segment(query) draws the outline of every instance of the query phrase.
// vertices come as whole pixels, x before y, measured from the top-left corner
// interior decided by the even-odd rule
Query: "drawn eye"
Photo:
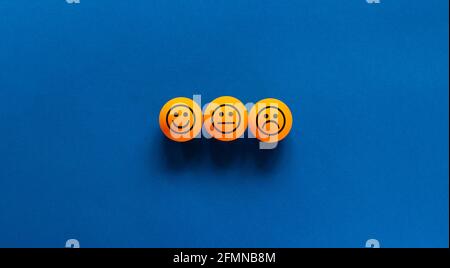
[[[233,116],[233,112],[229,112],[228,114],[230,117]]]
[[[176,111],[174,114],[174,117],[178,117],[179,115]]]
[[[183,114],[184,117],[187,117],[188,115],[187,111],[186,113],[185,111]]]
[[[264,118],[268,119],[267,118],[270,116],[268,114],[264,114]]]
[[[221,112],[220,111],[219,116],[223,117],[225,115],[223,114],[225,113]]]
[[[278,114],[274,114],[273,117],[274,118],[276,119],[278,116]]]

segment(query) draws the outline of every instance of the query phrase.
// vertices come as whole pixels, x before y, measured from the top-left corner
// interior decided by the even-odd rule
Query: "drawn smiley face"
[[[229,141],[237,139],[243,135],[247,127],[247,111],[243,103],[234,97],[227,96],[223,96],[212,101],[206,108],[204,114],[204,125],[207,132],[213,137],[222,141]]]
[[[279,141],[285,138],[290,132],[292,125],[292,115],[290,110],[286,104],[279,100],[271,98],[261,100],[254,105],[250,111],[249,118],[249,127],[254,136],[261,141],[270,143]]]
[[[199,105],[191,99],[182,97],[178,97],[167,102],[160,111],[159,120],[160,127],[167,138],[179,142],[184,142],[192,139],[200,133],[202,125],[202,114]]]

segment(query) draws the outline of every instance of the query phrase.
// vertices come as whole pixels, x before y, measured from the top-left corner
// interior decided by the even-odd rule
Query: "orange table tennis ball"
[[[293,120],[291,111],[287,105],[278,99],[268,98],[259,101],[251,108],[249,115],[249,129],[256,138],[263,142],[271,143],[280,141],[288,135],[292,127]]]
[[[247,128],[247,110],[241,101],[231,96],[223,96],[213,100],[206,108],[204,112],[204,126],[207,132],[213,137],[222,141],[232,141],[242,136]]]
[[[191,99],[183,97],[177,97],[167,102],[162,108],[159,115],[159,121],[160,127],[165,136],[174,141],[179,142],[183,142],[188,141],[196,137],[200,133],[202,126],[202,114],[201,109],[197,103]]]

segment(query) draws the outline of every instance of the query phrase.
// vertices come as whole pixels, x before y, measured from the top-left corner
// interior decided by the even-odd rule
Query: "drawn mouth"
[[[177,126],[173,120],[172,123],[174,127],[179,129],[180,130],[184,129],[185,127],[189,126],[190,121],[189,119],[185,125],[179,125]]]
[[[267,124],[272,123],[277,125],[278,129],[280,129],[280,127],[277,121],[273,120],[269,120],[265,121],[263,125],[261,127],[263,130],[264,128]]]
[[[234,126],[236,125],[236,122],[212,122],[212,124],[213,128],[217,130],[219,132],[223,134],[230,134],[236,131],[236,130],[238,126]],[[224,130],[232,127],[234,129],[227,131]],[[225,127],[228,125],[230,125],[230,127]]]

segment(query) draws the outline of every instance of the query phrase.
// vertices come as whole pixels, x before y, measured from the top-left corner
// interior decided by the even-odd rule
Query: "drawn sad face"
[[[287,136],[292,126],[292,115],[287,105],[279,100],[270,98],[271,99],[265,99],[260,101],[253,106],[250,112],[249,119],[249,126],[250,130],[254,135],[255,137],[264,142],[276,142],[281,140]]]
[[[267,106],[259,110],[256,116],[256,122],[258,131],[265,135],[270,136],[278,135],[283,130],[286,125],[286,118],[284,113],[279,107],[275,106]]]
[[[159,121],[161,129],[166,136],[167,137],[175,141],[182,142],[190,140],[197,136],[201,129],[202,123],[201,108],[191,99],[180,97],[171,100],[164,105],[160,112]]]
[[[214,100],[206,107],[204,115],[204,122],[206,131],[213,137],[222,141],[230,141],[241,137],[244,133],[247,126],[247,111],[244,105],[237,99],[233,97],[225,96]]]

